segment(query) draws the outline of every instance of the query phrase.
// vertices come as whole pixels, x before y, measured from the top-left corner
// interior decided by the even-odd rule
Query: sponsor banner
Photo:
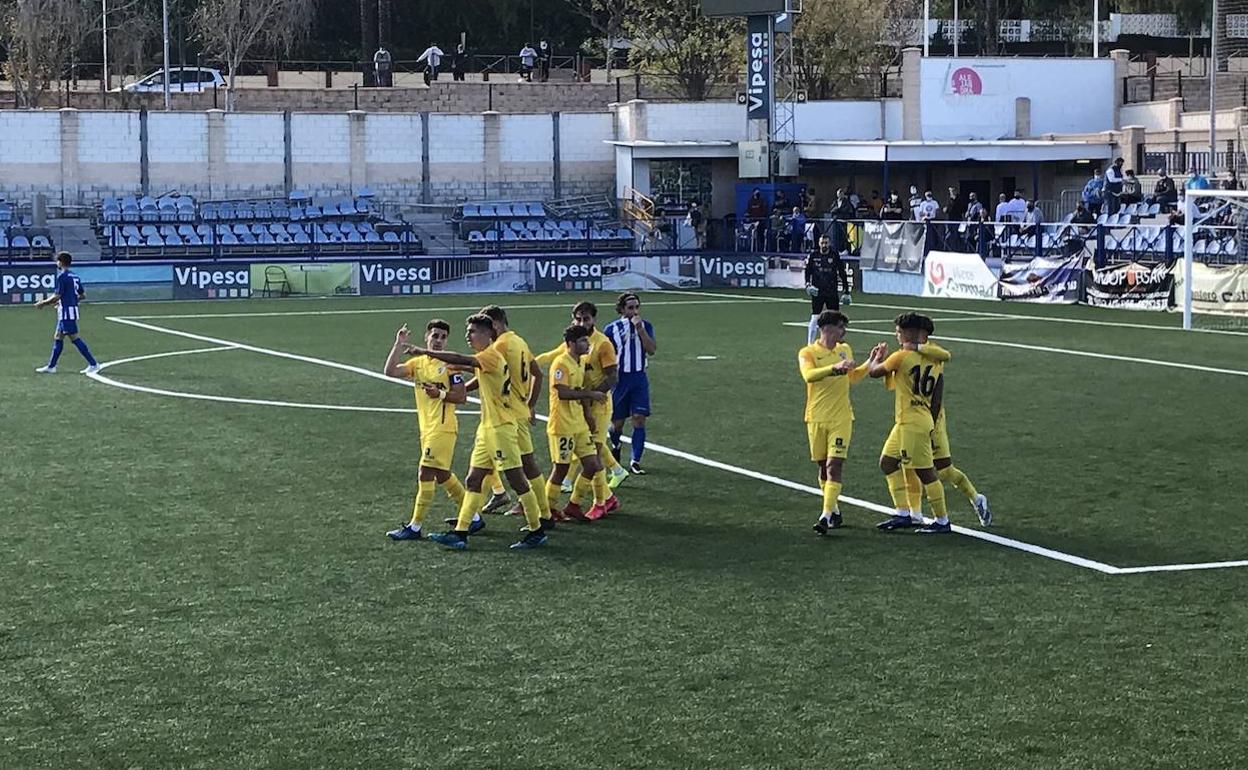
[[[152,301],[173,299],[173,270],[169,264],[147,265],[80,263],[74,265],[74,271],[82,279],[89,301]]]
[[[699,288],[701,283],[698,277],[698,254],[676,254],[672,255],[608,257],[604,259],[604,271],[602,288],[609,291],[663,289]]]
[[[767,260],[766,255],[750,253],[716,256],[698,256],[698,267],[702,288],[711,288],[740,287],[747,288],[763,288],[766,282]]]
[[[998,280],[978,254],[939,251],[931,251],[926,258],[922,296],[933,297],[998,300]]]
[[[54,263],[35,266],[0,267],[0,304],[30,304],[43,299],[55,292],[56,267]]]
[[[1192,266],[1193,272],[1192,291],[1193,297],[1192,308],[1194,313],[1219,313],[1248,314],[1248,265],[1211,266],[1196,262]],[[1173,271],[1176,300],[1181,308],[1184,289],[1182,260],[1175,262]]]
[[[246,263],[227,264],[223,263],[179,263],[173,265],[173,299],[212,299],[245,298],[250,296],[250,266]]]
[[[770,120],[771,93],[773,73],[772,52],[773,35],[772,28],[772,15],[749,15],[747,19],[747,31],[746,62],[747,84],[745,95],[747,110],[747,120]]]
[[[1164,311],[1172,306],[1174,281],[1170,268],[1165,263],[1149,266],[1132,262],[1098,269],[1091,269],[1086,272],[1085,301],[1092,306],[1126,309]]]
[[[998,282],[1001,300],[1072,304],[1079,302],[1081,277],[1083,271],[1081,258],[1077,256],[1066,259],[1034,258],[1025,265],[1004,269]]]
[[[601,290],[603,282],[603,259],[587,257],[551,257],[547,258],[537,257],[533,259],[534,286],[536,291],[562,291]]]
[[[254,263],[250,264],[249,281],[251,295],[263,297],[296,296],[325,296],[356,295],[360,293],[359,280],[360,262],[314,262],[310,263]]]
[[[359,294],[367,296],[427,294],[432,293],[434,270],[434,261],[430,259],[411,259],[409,260],[381,260],[361,262],[359,268]]]
[[[903,271],[917,273],[922,271],[925,228],[918,222],[863,222],[861,238],[861,264],[863,269]]]
[[[805,270],[806,258],[788,254],[771,255],[768,260],[768,266],[765,285],[770,288],[782,288],[805,289]],[[855,257],[841,256],[846,269],[846,273],[851,291],[861,291],[861,272],[859,260]]]

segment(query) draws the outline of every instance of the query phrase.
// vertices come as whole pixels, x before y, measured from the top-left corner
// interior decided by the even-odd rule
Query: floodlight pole
[[[102,77],[103,83],[103,90],[108,91],[110,85],[108,55],[108,32],[107,13],[108,9],[107,0],[101,0],[102,6],[102,43],[103,73]]]
[[[924,0],[923,9],[923,23],[922,27],[923,45],[923,56],[926,57],[929,55],[929,41],[928,26],[930,15],[930,0]]]
[[[960,34],[959,11],[959,4],[958,0],[953,0],[953,55],[955,58],[959,56],[959,42]]]
[[[1209,158],[1206,174],[1210,176],[1214,173],[1214,161],[1216,146],[1216,123],[1217,119],[1216,98],[1216,77],[1218,69],[1217,61],[1218,7],[1218,0],[1212,0],[1210,45],[1209,56]]]
[[[169,29],[169,21],[168,0],[162,0],[163,34],[163,89],[164,108],[167,112],[170,108],[169,67],[170,50]]]
[[[1099,58],[1099,0],[1094,0],[1093,7],[1092,37],[1093,47],[1093,58]]]

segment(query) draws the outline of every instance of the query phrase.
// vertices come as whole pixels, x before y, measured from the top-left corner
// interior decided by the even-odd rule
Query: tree
[[[192,28],[203,44],[205,52],[221,56],[225,61],[229,79],[229,89],[227,93],[227,109],[234,109],[237,71],[244,57],[256,50],[270,54],[285,54],[310,28],[316,5],[315,0],[202,0],[192,19]]]
[[[625,30],[631,39],[630,61],[637,70],[670,80],[676,92],[687,99],[701,100],[707,97],[713,84],[736,78],[744,67],[744,34],[740,21],[705,17],[701,12],[700,0],[636,0],[625,24]]]
[[[840,96],[874,96],[881,78],[887,69],[898,61],[914,16],[920,12],[920,0],[896,0],[886,3],[869,0],[808,0],[794,30],[797,77],[812,99],[827,99]]]
[[[63,0],[14,0],[0,5],[0,21],[7,58],[4,66],[8,79],[12,82],[19,107],[36,108],[41,97],[51,83],[58,78],[68,54],[68,39],[67,30],[72,4]]]
[[[626,21],[636,0],[564,0],[567,6],[587,21],[590,26],[603,43],[603,53],[606,63],[606,78],[610,80],[613,61],[613,53],[616,42],[622,38]]]

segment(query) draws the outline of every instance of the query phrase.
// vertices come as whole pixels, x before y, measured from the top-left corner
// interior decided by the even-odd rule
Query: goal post
[[[1174,272],[1175,300],[1181,310],[1184,329],[1248,329],[1248,191],[1211,189],[1187,189],[1180,205],[1183,215],[1182,238],[1182,262]]]

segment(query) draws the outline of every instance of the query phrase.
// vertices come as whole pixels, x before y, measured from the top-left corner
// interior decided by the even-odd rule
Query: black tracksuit
[[[846,268],[838,252],[831,250],[826,254],[815,249],[808,254],[805,270],[806,283],[812,285],[818,290],[818,294],[811,298],[811,315],[817,315],[824,309],[839,310],[841,291],[848,293],[850,289],[849,280]]]

